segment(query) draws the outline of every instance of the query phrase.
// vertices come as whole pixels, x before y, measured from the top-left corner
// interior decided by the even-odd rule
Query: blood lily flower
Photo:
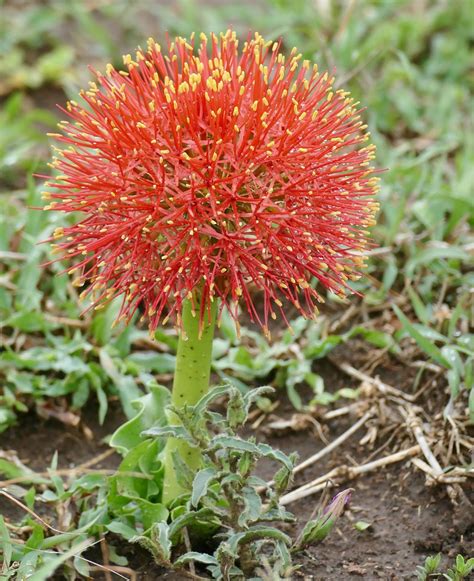
[[[374,152],[356,106],[346,91],[333,89],[334,78],[306,62],[294,49],[287,58],[280,51],[280,44],[267,42],[257,33],[240,48],[234,31],[219,35],[175,39],[164,51],[152,38],[145,49],[124,57],[125,70],[117,70],[110,64],[81,95],[81,104],[70,100],[65,111],[71,120],[60,123],[62,133],[53,135],[64,145],[52,163],[57,172],[44,196],[51,200],[46,209],[81,213],[82,217],[76,224],[56,230],[57,252],[69,258],[80,257],[69,270],[77,274],[76,284],[91,283],[83,293],[92,295],[94,305],[99,306],[120,295],[124,297],[120,317],[129,319],[140,305],[148,317],[151,331],[171,316],[180,324],[183,302],[198,290],[201,325],[215,298],[237,318],[237,305],[240,301],[268,335],[268,321],[279,313],[285,320],[284,301],[290,301],[305,317],[313,317],[322,298],[319,288],[324,287],[341,296],[349,289],[349,281],[358,279],[367,237],[367,228],[374,223],[376,179],[370,165]],[[263,308],[259,311],[254,304],[252,287],[263,292]]]
[[[150,331],[173,316],[181,330],[172,393],[174,408],[195,404],[209,389],[214,324],[226,307],[237,321],[237,304],[242,303],[268,336],[269,321],[280,313],[286,322],[284,301],[291,302],[305,317],[313,317],[322,298],[317,283],[341,296],[349,289],[349,282],[358,278],[367,242],[367,228],[374,223],[376,178],[370,164],[374,154],[356,105],[343,90],[333,90],[334,79],[306,61],[294,50],[285,58],[278,43],[268,43],[257,33],[240,49],[234,31],[219,35],[201,36],[199,41],[176,38],[165,51],[151,38],[146,49],[124,57],[125,70],[117,71],[111,64],[82,95],[82,103],[69,102],[65,111],[71,119],[60,124],[63,132],[54,136],[64,144],[52,165],[58,170],[50,185],[48,209],[82,213],[78,223],[55,231],[56,249],[62,256],[79,259],[68,269],[77,274],[77,285],[91,282],[83,294],[91,294],[96,309],[118,296],[124,297],[119,318],[130,319],[139,307],[148,315]],[[164,451],[163,502],[170,503],[183,491],[173,463],[177,453],[192,469],[199,470],[201,455],[184,441],[169,438]],[[263,292],[262,310],[255,307],[253,289]],[[176,415],[169,415],[170,424],[180,423]]]

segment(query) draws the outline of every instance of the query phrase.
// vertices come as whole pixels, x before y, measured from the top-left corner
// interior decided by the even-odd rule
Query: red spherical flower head
[[[82,213],[83,218],[73,226],[55,231],[60,253],[81,258],[69,271],[79,272],[78,282],[91,281],[85,293],[92,293],[96,306],[123,294],[122,317],[129,318],[140,305],[146,309],[151,331],[170,314],[178,319],[183,300],[200,292],[201,321],[215,298],[235,316],[240,301],[267,333],[269,321],[279,310],[286,321],[282,300],[290,301],[307,318],[317,313],[316,303],[322,299],[313,281],[340,295],[349,289],[348,281],[358,278],[368,234],[366,228],[374,223],[376,180],[370,165],[374,152],[356,106],[343,90],[333,90],[333,78],[312,66],[293,50],[287,58],[279,50],[279,44],[266,42],[257,34],[240,48],[234,31],[208,38],[202,33],[199,43],[179,37],[169,44],[165,53],[151,38],[146,50],[138,49],[135,60],[129,55],[124,56],[125,72],[108,64],[105,75],[96,72],[97,82],[81,94],[82,104],[71,101],[66,108],[72,121],[60,124],[64,133],[55,137],[66,145],[52,164],[60,173],[53,179],[50,209]],[[252,286],[263,293],[263,309],[258,313],[253,300]]]

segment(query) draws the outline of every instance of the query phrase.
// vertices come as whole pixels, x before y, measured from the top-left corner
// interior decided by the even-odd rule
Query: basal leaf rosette
[[[99,307],[120,294],[123,298],[120,318],[129,319],[139,307],[147,314],[151,331],[171,316],[179,324],[183,300],[199,295],[196,305],[202,322],[214,299],[236,317],[239,302],[267,334],[269,318],[285,317],[284,303],[289,300],[305,317],[313,317],[322,298],[317,288],[325,287],[340,296],[350,290],[349,282],[358,278],[367,242],[367,228],[375,223],[377,178],[370,164],[375,152],[356,104],[345,91],[333,89],[334,78],[311,65],[294,49],[287,57],[282,54],[279,43],[266,42],[258,33],[240,46],[233,30],[226,34],[174,39],[164,50],[151,38],[145,48],[124,57],[124,71],[107,65],[105,74],[95,71],[96,80],[81,95],[81,102],[70,101],[67,106],[68,121],[60,122],[61,134],[53,134],[63,145],[52,164],[57,172],[48,185],[49,210],[81,213],[75,225],[58,229],[54,235],[60,256],[77,259],[70,269],[79,285],[90,282],[83,294],[92,296],[92,304]],[[254,288],[263,292],[263,309],[254,306]]]

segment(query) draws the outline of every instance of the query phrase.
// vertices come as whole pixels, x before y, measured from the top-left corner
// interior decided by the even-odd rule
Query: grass
[[[377,148],[377,162],[383,169],[379,223],[373,230],[374,243],[368,276],[356,286],[364,300],[351,300],[352,308],[331,295],[325,312],[317,324],[294,320],[295,336],[282,331],[270,345],[250,330],[243,345],[238,342],[232,325],[226,319],[215,345],[215,374],[240,386],[271,381],[275,387],[286,388],[293,405],[301,410],[359,396],[356,390],[343,389],[335,393],[327,388],[315,362],[329,357],[337,345],[353,346],[354,337],[367,343],[375,355],[388,351],[399,365],[416,364],[419,371],[413,385],[401,386],[408,392],[416,391],[423,377],[436,372],[444,395],[441,411],[448,420],[467,407],[474,418],[473,250],[474,201],[471,193],[474,180],[474,131],[470,97],[473,82],[469,46],[472,41],[472,4],[467,0],[429,2],[423,9],[409,1],[316,2],[277,0],[215,6],[184,0],[164,8],[142,1],[97,2],[94,10],[85,2],[50,0],[40,6],[26,2],[22,9],[14,2],[0,2],[5,15],[0,46],[0,125],[0,317],[2,332],[0,349],[0,432],[8,429],[33,407],[48,410],[58,406],[78,415],[89,400],[97,401],[100,421],[104,421],[111,396],[119,399],[127,418],[136,414],[131,401],[149,391],[155,380],[167,382],[173,369],[176,339],[172,331],[162,330],[157,335],[159,350],[150,348],[146,332],[137,324],[110,330],[117,304],[105,310],[81,315],[84,306],[67,277],[59,275],[62,265],[41,266],[51,259],[49,246],[36,243],[50,235],[64,217],[38,211],[42,186],[31,174],[47,172],[48,150],[45,134],[59,118],[53,104],[73,96],[88,79],[87,62],[102,69],[108,61],[120,65],[120,57],[149,36],[222,29],[232,22],[239,31],[257,30],[269,38],[283,37],[286,50],[295,45],[321,68],[336,69],[337,83],[350,90],[366,108],[365,116]],[[45,527],[28,522],[34,529],[27,543],[44,549]],[[314,392],[309,402],[300,395],[303,384]],[[3,540],[12,533],[0,522]],[[8,479],[11,465],[0,467]],[[336,313],[346,309],[338,324]],[[85,564],[76,558],[78,571]],[[26,559],[21,550],[14,558]]]

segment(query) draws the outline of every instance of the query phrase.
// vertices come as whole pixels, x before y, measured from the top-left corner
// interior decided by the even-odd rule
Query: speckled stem
[[[197,312],[193,317],[193,308],[191,300],[186,300],[183,305],[182,316],[182,329],[178,344],[176,363],[172,394],[172,404],[176,407],[181,407],[186,404],[193,405],[208,391],[209,385],[212,355],[212,348],[217,308],[217,300],[211,304],[210,313],[204,315],[203,327],[200,332],[199,304],[193,303]],[[171,437],[167,442],[164,453],[164,467],[165,471],[163,493],[163,503],[168,504],[178,496],[186,491],[178,485],[172,459],[173,452],[177,450],[181,457],[194,472],[198,469],[201,461],[200,452],[182,441]],[[170,423],[178,423],[176,416],[172,415],[169,419]]]

